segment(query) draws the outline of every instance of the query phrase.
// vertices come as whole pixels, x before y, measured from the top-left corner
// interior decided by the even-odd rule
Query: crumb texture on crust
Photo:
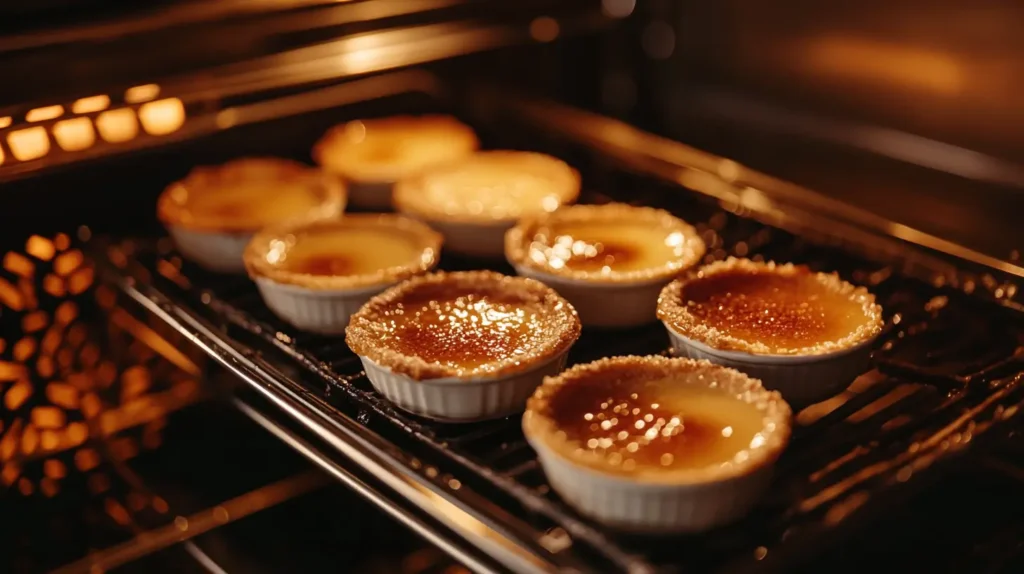
[[[481,223],[510,222],[527,215],[553,211],[561,206],[574,203],[580,192],[580,178],[578,172],[560,159],[536,152],[499,150],[480,152],[428,169],[417,175],[400,180],[395,186],[393,201],[398,210],[426,218],[452,222]]]
[[[705,361],[657,356],[626,356],[606,358],[573,367],[555,377],[548,377],[528,401],[523,420],[524,432],[531,443],[543,445],[567,460],[596,471],[640,482],[683,484],[723,480],[748,473],[774,462],[787,444],[791,429],[791,410],[778,392],[765,390],[759,381],[737,371]]]
[[[351,214],[339,219],[327,219],[286,224],[268,228],[256,234],[245,250],[243,260],[251,278],[266,278],[278,283],[324,291],[354,289],[393,284],[434,268],[439,260],[443,239],[441,235],[420,222],[403,216],[388,214]],[[315,272],[300,265],[293,265],[289,257],[296,248],[302,249],[306,245],[314,246],[317,262],[328,260],[335,268]],[[364,265],[351,265],[349,269],[337,263],[356,259]],[[389,261],[388,265],[379,267],[380,261]],[[390,249],[397,253],[380,253]]]
[[[353,316],[346,331],[346,341],[353,351],[377,364],[416,380],[451,378],[465,379],[497,377],[527,370],[553,359],[568,349],[580,335],[580,321],[572,306],[551,289],[538,281],[486,271],[442,272],[415,277],[376,296]]]
[[[382,118],[356,120],[335,126],[328,130],[315,145],[312,154],[316,163],[328,171],[351,181],[363,183],[391,183],[435,165],[455,160],[472,153],[480,146],[473,129],[449,115],[403,115]]]
[[[694,227],[663,210],[613,203],[604,205],[576,205],[562,208],[550,213],[524,218],[506,234],[505,243],[506,256],[513,265],[574,280],[608,284],[647,282],[669,279],[697,264],[705,252],[705,246]]]
[[[716,349],[762,355],[810,356],[840,352],[871,340],[880,333],[883,325],[882,310],[871,293],[844,281],[834,273],[812,272],[805,267],[791,264],[761,263],[744,259],[731,258],[703,267],[690,277],[678,279],[666,286],[659,297],[657,311],[659,319],[678,334]]]
[[[166,225],[172,225],[196,231],[238,233],[255,232],[264,227],[292,220],[313,219],[336,216],[344,210],[347,197],[345,188],[341,183],[312,167],[286,159],[266,157],[262,158],[241,158],[216,166],[201,166],[193,168],[185,178],[170,185],[159,196],[157,204],[158,219]]]

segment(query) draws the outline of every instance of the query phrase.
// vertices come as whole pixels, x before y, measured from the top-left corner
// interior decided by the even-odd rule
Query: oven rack
[[[812,243],[725,210],[701,196],[664,182],[613,168],[562,148],[582,170],[588,191],[585,202],[624,200],[666,208],[696,223],[716,258],[734,254],[807,263],[816,268],[837,270],[848,279],[871,287],[886,310],[887,328],[876,354],[876,369],[859,378],[846,394],[801,412],[791,447],[779,462],[775,483],[762,505],[738,525],[704,535],[660,541],[618,536],[576,515],[549,490],[531,450],[522,439],[518,417],[476,424],[438,424],[400,412],[373,391],[343,339],[302,334],[280,322],[264,307],[254,286],[246,278],[211,275],[179,260],[166,239],[127,240],[93,246],[105,254],[97,259],[105,275],[136,300],[198,343],[215,358],[333,447],[318,452],[351,459],[391,475],[393,486],[407,497],[424,498],[432,511],[505,567],[523,571],[613,569],[623,571],[777,571],[809,559],[912,489],[927,483],[944,464],[1009,427],[1024,401],[1021,348],[1024,336],[1019,317],[1011,310],[955,290],[939,288],[896,273],[892,267]],[[669,347],[661,325],[615,333],[585,332],[569,357],[573,363],[611,355],[662,353]],[[442,268],[467,269],[475,263],[445,256]],[[486,564],[461,556],[484,571]]]

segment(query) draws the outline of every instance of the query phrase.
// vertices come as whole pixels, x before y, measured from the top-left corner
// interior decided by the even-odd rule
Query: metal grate
[[[166,241],[135,240],[116,243],[108,251],[122,275],[129,275],[149,296],[196,313],[220,328],[222,343],[279,365],[280,375],[322,401],[323,409],[343,412],[410,455],[406,463],[420,475],[447,486],[446,495],[459,500],[463,482],[511,515],[525,516],[534,542],[547,550],[555,563],[638,571],[669,570],[772,571],[805,560],[839,538],[843,529],[860,524],[915,484],[924,484],[934,464],[991,435],[991,428],[1006,425],[1024,402],[1024,322],[1017,312],[968,295],[901,276],[891,267],[810,243],[794,235],[762,225],[676,187],[608,167],[600,158],[563,147],[553,150],[582,168],[585,180],[587,202],[623,201],[666,208],[697,225],[709,247],[709,261],[731,255],[805,263],[816,269],[836,270],[848,280],[870,287],[886,310],[887,326],[875,355],[877,369],[864,374],[843,395],[801,411],[791,446],[779,462],[774,485],[761,505],[739,524],[700,536],[655,540],[616,535],[576,515],[550,491],[533,453],[522,438],[518,417],[473,424],[439,424],[398,411],[371,389],[358,361],[341,339],[303,334],[280,322],[264,307],[254,286],[247,279],[212,275],[181,261]],[[664,353],[669,346],[661,325],[620,332],[585,332],[569,356],[573,364],[611,355]],[[446,270],[479,267],[473,262],[446,257],[441,264]],[[496,270],[511,273],[505,265],[495,265]]]

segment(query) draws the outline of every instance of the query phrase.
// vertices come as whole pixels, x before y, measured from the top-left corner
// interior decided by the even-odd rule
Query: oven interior
[[[1022,478],[1019,409],[1024,400],[1024,321],[1013,278],[909,245],[861,242],[805,220],[798,226],[771,211],[710,193],[706,180],[690,189],[665,160],[611,131],[603,141],[546,120],[510,90],[479,89],[453,66],[439,65],[431,72],[405,72],[263,92],[260,99],[240,96],[217,107],[170,92],[147,111],[127,101],[135,131],[108,115],[108,133],[124,133],[127,151],[65,161],[56,118],[43,121],[55,160],[44,169],[30,169],[38,140],[20,124],[3,131],[4,173],[7,210],[2,231],[0,379],[4,404],[0,441],[0,496],[17,517],[43,511],[57,519],[26,524],[26,534],[6,539],[14,571],[89,565],[89,554],[104,548],[98,563],[146,569],[202,554],[245,571],[305,570],[330,563],[336,539],[358,548],[376,531],[337,517],[357,514],[390,533],[396,526],[354,497],[337,496],[334,476],[473,570],[678,571],[762,572],[815,570],[821,566],[852,572],[886,563],[1009,573],[1022,565],[1019,489]],[[578,516],[551,493],[515,418],[472,424],[437,424],[398,411],[373,392],[344,341],[296,332],[270,315],[248,279],[204,273],[177,256],[154,218],[157,193],[192,167],[247,155],[274,155],[310,162],[309,148],[328,126],[352,119],[427,111],[452,113],[478,130],[485,147],[540,150],[565,159],[583,173],[583,203],[618,201],[664,208],[699,227],[713,261],[732,255],[809,264],[870,288],[879,298],[888,319],[871,369],[841,395],[800,412],[795,438],[780,463],[771,491],[752,514],[737,525],[698,536],[657,540],[616,534]],[[668,343],[660,325],[619,332],[585,332],[570,356],[575,363],[613,355],[667,353]],[[407,535],[395,544],[436,571],[452,567],[440,552]],[[478,269],[482,263],[444,255],[442,269]],[[91,535],[74,543],[40,545],[38,539],[69,540],[82,529]],[[273,552],[236,551],[256,539]],[[319,547],[305,563],[289,549]],[[102,134],[98,110],[80,113]],[[294,527],[331,535],[301,537]],[[90,500],[82,512],[69,500]],[[504,263],[484,265],[511,274]]]

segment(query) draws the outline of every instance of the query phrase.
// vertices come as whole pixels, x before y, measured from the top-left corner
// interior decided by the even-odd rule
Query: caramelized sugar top
[[[627,222],[592,221],[588,222],[560,222],[538,228],[531,241],[528,257],[535,262],[550,268],[603,273],[636,271],[660,267],[685,256],[690,248],[681,231]]]
[[[546,155],[526,152],[498,152],[477,153],[462,160],[425,173],[413,181],[403,182],[396,191],[396,201],[401,205],[416,205],[431,212],[438,212],[451,216],[492,219],[513,219],[525,214],[551,212],[578,195],[579,182],[575,172],[561,161]]]
[[[323,199],[306,185],[294,182],[276,182],[259,181],[227,184],[190,193],[184,186],[171,191],[176,195],[175,200],[186,208],[183,219],[185,223],[198,218],[218,218],[235,224],[258,228],[305,214],[321,206]]]
[[[291,272],[323,276],[338,276],[368,274],[384,269],[415,264],[423,254],[422,240],[412,234],[393,227],[355,227],[331,226],[313,229],[293,235],[293,241],[276,240],[271,242],[271,246],[266,256],[268,262]]]
[[[849,294],[830,289],[819,280],[815,274],[803,268],[796,268],[793,273],[780,273],[763,269],[731,269],[695,279],[685,286],[681,298],[690,314],[704,325],[740,340],[758,342],[775,349],[795,349],[815,347],[825,342],[841,340],[862,327],[869,319],[861,302]]]
[[[474,370],[504,359],[527,355],[532,350],[550,340],[543,311],[537,303],[527,301],[518,295],[491,288],[427,284],[405,294],[382,312],[380,320],[385,327],[378,332],[380,344],[406,356],[415,356],[425,361],[454,369]]]
[[[326,168],[360,180],[392,180],[421,170],[430,166],[463,157],[475,150],[478,144],[472,129],[452,118],[444,116],[397,116],[391,118],[356,120],[332,129],[317,145],[315,153],[318,162]]]
[[[579,449],[596,456],[582,458],[598,464],[602,469],[625,474],[656,469],[675,470],[705,468],[734,461],[738,454],[763,443],[763,414],[754,406],[740,400],[717,388],[685,382],[678,378],[645,379],[642,375],[614,371],[593,373],[585,379],[574,381],[551,395],[546,413],[567,439]]]

